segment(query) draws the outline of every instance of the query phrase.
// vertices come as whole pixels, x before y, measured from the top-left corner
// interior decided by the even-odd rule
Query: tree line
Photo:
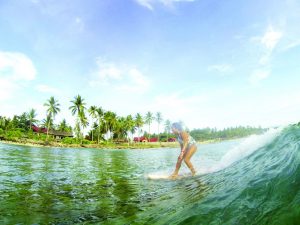
[[[70,132],[74,134],[75,138],[65,138],[65,141],[72,143],[78,143],[89,142],[98,144],[103,141],[128,141],[133,139],[135,133],[139,139],[142,136],[149,138],[155,136],[160,141],[165,141],[175,136],[171,134],[171,120],[164,120],[160,112],[154,113],[149,111],[143,116],[139,113],[133,115],[123,116],[119,116],[114,112],[106,110],[99,106],[94,105],[87,107],[86,102],[79,94],[70,101],[69,109],[74,117],[75,121],[75,126],[73,127],[68,124],[64,118],[59,124],[54,124],[55,118],[60,111],[60,106],[59,101],[52,96],[43,104],[46,109],[46,118],[41,121],[36,120],[37,114],[35,109],[31,109],[27,112],[25,112],[18,116],[16,115],[11,118],[0,116],[0,135],[9,139],[11,137],[20,137],[24,136],[37,139],[49,140],[49,131],[54,130],[64,132]],[[215,128],[194,129],[190,131],[191,135],[198,141],[203,141],[207,140],[236,138],[264,132],[266,130],[261,128],[245,127],[238,127],[219,130]],[[48,129],[46,135],[41,135],[37,136],[32,133],[32,125],[37,125]],[[157,125],[156,135],[151,133],[151,126],[154,121]],[[89,124],[91,129],[86,131]],[[144,133],[141,132],[143,127],[145,128]],[[85,130],[88,135],[84,136]],[[163,130],[161,131],[161,125],[163,125]],[[91,119],[89,120],[87,114]]]
[[[237,126],[239,127],[234,127],[226,128],[222,130],[218,130],[214,128],[195,129],[190,132],[193,137],[197,140],[199,141],[214,140],[225,140],[229,139],[245,137],[254,134],[261,134],[267,130],[266,128],[257,127],[253,127],[247,126],[245,127],[241,126]]]
[[[142,134],[142,128],[144,125],[148,125],[148,137],[150,134],[150,127],[153,122],[157,122],[157,132],[160,133],[160,128],[163,121],[162,115],[159,111],[155,114],[149,111],[144,117],[139,113],[133,116],[132,115],[124,116],[119,116],[114,112],[108,110],[104,110],[102,107],[93,105],[88,108],[85,100],[80,95],[76,95],[72,101],[71,99],[69,109],[74,117],[76,126],[72,127],[68,124],[64,118],[59,124],[54,124],[55,118],[60,111],[60,102],[52,96],[44,103],[46,110],[46,118],[41,121],[36,120],[37,114],[35,109],[30,109],[29,112],[24,112],[19,116],[15,115],[12,119],[6,117],[0,116],[0,135],[5,136],[22,136],[22,133],[32,133],[32,124],[37,125],[40,127],[47,128],[46,140],[49,140],[49,131],[53,130],[65,132],[72,132],[76,138],[82,144],[84,140],[89,140],[94,143],[99,143],[105,139],[111,141],[118,140],[128,140],[133,138],[133,134],[136,132],[139,138]],[[166,120],[164,125],[167,132],[170,133],[171,125],[170,120]],[[91,127],[86,136],[84,134],[89,124]],[[91,119],[89,122],[87,114]]]

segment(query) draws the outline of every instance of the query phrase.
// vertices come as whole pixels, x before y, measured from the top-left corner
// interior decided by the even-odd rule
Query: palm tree
[[[88,120],[85,114],[84,110],[82,110],[81,112],[80,110],[79,120],[82,127],[82,132],[81,145],[83,141],[84,128],[85,128],[87,127],[89,123],[88,124]]]
[[[44,127],[49,127],[49,129],[52,128],[53,128],[53,120],[51,116],[50,115],[49,113],[46,117],[47,118],[42,120],[42,124],[40,124]],[[48,128],[47,130],[47,134],[48,134]]]
[[[138,131],[138,142],[140,142],[140,130],[144,123],[142,116],[138,113],[137,113],[135,117],[135,126],[137,127]]]
[[[78,138],[83,136],[83,134],[81,134],[81,129],[80,124],[82,127],[86,126],[87,122],[87,120],[85,116],[84,110],[86,109],[85,107],[86,103],[85,103],[83,98],[79,95],[78,95],[73,98],[75,99],[70,102],[74,104],[69,107],[70,111],[71,110],[73,117],[76,113],[77,114],[76,123],[75,128],[76,126],[77,136]],[[81,142],[82,144],[82,139]]]
[[[114,129],[116,136],[117,134],[117,139],[120,140],[122,138],[126,137],[126,128],[125,123],[126,121],[124,117],[118,117],[116,120],[115,126]]]
[[[9,118],[3,117],[0,116],[0,127],[2,130],[3,128],[5,135],[7,131],[11,121]]]
[[[52,96],[51,96],[49,100],[48,99],[46,103],[44,103],[44,106],[48,107],[47,110],[47,119],[49,115],[49,121],[48,119],[49,124],[47,124],[47,138],[48,140],[48,136],[50,125],[50,121],[52,120],[53,123],[55,116],[60,110],[59,105],[60,107],[60,105],[56,99]]]
[[[128,139],[127,140],[129,145],[129,141],[128,134],[132,129],[134,126],[134,122],[132,118],[132,116],[128,116],[126,117],[119,117],[118,120],[118,127],[120,134],[119,132],[120,137]]]
[[[98,119],[98,145],[100,141],[100,133],[102,132],[100,132],[102,120],[103,120],[104,112],[104,110],[100,107],[99,106],[96,110],[97,115]]]
[[[111,138],[113,138],[113,136],[115,129],[117,125],[117,122],[118,118],[116,114],[117,113],[111,112],[110,111],[109,122],[108,120],[109,124],[108,122],[109,126],[109,130],[111,134]]]
[[[81,134],[80,123],[78,118],[76,118],[76,121],[74,129],[75,135],[77,138],[78,139],[82,138],[81,137]]]
[[[20,128],[25,129],[23,130],[28,130],[30,124],[28,118],[28,116],[26,112],[23,113],[19,116],[15,117],[17,118],[17,127]]]
[[[6,122],[6,118],[1,116],[0,117],[0,128],[2,129],[3,128],[4,130]]]
[[[90,106],[89,111],[88,109],[89,115],[93,118],[91,119],[97,118],[97,107],[95,106]],[[93,140],[93,128],[91,132],[92,132],[92,142]],[[93,121],[92,122],[93,124]]]
[[[73,98],[75,99],[70,102],[74,104],[68,108],[71,110],[73,116],[74,115],[77,113],[77,115],[79,115],[81,111],[85,109],[85,107],[86,103],[85,103],[83,98],[79,95],[78,95]]]
[[[125,125],[126,129],[125,127],[126,130],[126,137],[128,132],[131,132],[132,137],[133,135],[134,128],[135,126],[135,122],[132,117],[131,115],[128,115],[125,120]],[[129,138],[127,137],[128,141],[128,146],[129,144]]]
[[[163,121],[162,116],[160,112],[157,112],[156,115],[155,119],[158,125],[158,141],[160,141],[159,127],[161,122]]]
[[[36,115],[36,111],[33,109],[31,109],[27,115],[28,121],[29,119],[30,127],[29,125],[29,130],[32,130],[32,124],[38,121],[36,119],[35,117],[38,115]]]
[[[148,124],[149,131],[148,129],[149,132],[148,133],[148,139],[150,139],[150,126],[152,122],[154,119],[154,118],[153,114],[149,111],[148,111],[145,117],[145,123]]]
[[[88,135],[93,137],[94,134],[94,138],[97,134],[98,136],[98,123],[97,122],[93,122],[91,125],[91,130],[90,130]]]
[[[71,132],[72,130],[71,126],[68,125],[65,119],[63,119],[58,126],[58,130],[64,132]]]
[[[115,113],[111,111],[108,111],[104,113],[104,119],[106,127],[106,131],[108,134],[108,131],[111,137],[111,132],[112,134],[116,123],[116,121],[117,117]]]
[[[63,119],[59,125],[58,128],[59,131],[66,131],[67,129],[67,124],[65,119]]]
[[[165,123],[165,130],[167,134],[167,143],[169,139],[169,134],[171,130],[171,121],[170,120],[166,120]]]

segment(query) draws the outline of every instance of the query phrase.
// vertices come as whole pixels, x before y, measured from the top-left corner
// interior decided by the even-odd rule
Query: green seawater
[[[198,150],[192,160],[198,172],[198,176],[192,177],[188,176],[178,180],[153,180],[146,178],[150,174],[170,174],[174,168],[179,152],[179,148],[173,148],[138,150],[107,150],[85,149],[40,148],[0,144],[0,224],[242,224],[300,224],[300,128],[290,126],[284,129],[269,132],[259,136],[254,136],[244,139],[204,145],[198,145]],[[183,165],[180,173],[187,175],[190,171]]]

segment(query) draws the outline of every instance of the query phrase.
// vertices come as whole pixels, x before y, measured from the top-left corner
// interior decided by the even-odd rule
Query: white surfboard
[[[163,174],[148,174],[147,177],[149,179],[157,180],[162,179],[170,179],[170,175],[168,174],[169,175]]]
[[[190,174],[180,174],[175,178],[171,178],[171,176],[170,178],[171,174],[167,174],[151,173],[153,174],[149,174],[146,176],[148,179],[155,180],[175,180],[184,178],[189,177],[193,176]]]

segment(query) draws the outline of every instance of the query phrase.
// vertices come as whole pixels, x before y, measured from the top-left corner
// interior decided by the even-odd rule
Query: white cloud
[[[275,47],[277,46],[283,35],[283,33],[279,31],[275,31],[272,26],[269,26],[266,31],[264,35],[259,39],[260,43],[264,46],[265,49],[263,50],[264,52],[262,56],[260,57],[259,62],[261,65],[265,65],[269,64],[270,61],[272,56],[272,53]]]
[[[250,41],[258,43],[262,46],[263,55],[262,56],[260,59],[263,63],[269,60],[271,56],[273,51],[277,46],[279,42],[282,38],[284,33],[278,30],[276,32],[272,26],[268,26],[263,36],[257,36],[250,38]]]
[[[138,69],[134,68],[129,70],[129,76],[132,81],[135,85],[138,85],[143,87],[147,87],[149,85],[149,81],[146,76],[143,75]]]
[[[114,63],[108,62],[99,58],[97,58],[96,61],[97,68],[95,72],[94,70],[92,77],[94,78],[90,81],[90,86],[94,87],[96,86],[107,85],[110,83],[115,81],[116,80],[121,80],[122,78],[122,72]]]
[[[138,4],[139,4],[149,9],[149,10],[153,10],[153,8],[151,4],[153,1],[154,0],[136,0]]]
[[[282,38],[283,36],[283,32],[274,29],[273,26],[268,26],[265,31],[263,35],[263,36],[258,37],[260,36],[253,37],[249,40],[256,42],[260,44],[260,48],[258,62],[259,67],[255,69],[252,73],[249,78],[249,82],[253,85],[257,85],[258,84],[263,80],[269,77],[271,73],[271,61],[274,49],[278,46],[278,44]],[[267,67],[269,69],[264,69]]]
[[[0,52],[0,75],[9,77],[14,80],[31,80],[35,79],[36,75],[36,70],[32,62],[27,56],[22,53],[14,52]]]
[[[254,85],[258,85],[261,81],[269,77],[270,76],[270,72],[272,72],[268,69],[259,69],[261,70],[256,70],[251,74],[249,79],[250,83]]]
[[[260,40],[263,45],[268,49],[272,51],[276,46],[282,37],[283,35],[283,33],[279,31],[275,31],[272,26],[269,26],[266,31],[264,35]]]
[[[55,94],[60,94],[60,91],[58,89],[48,86],[49,85],[39,84],[41,85],[37,85],[35,88],[36,90],[42,93],[48,93],[53,94],[57,95]]]
[[[150,79],[141,72],[137,68],[126,65],[122,65],[116,64],[112,62],[108,62],[99,58],[96,61],[97,67],[96,71],[92,72],[91,79],[89,83],[90,87],[108,86],[114,90],[130,92],[143,92],[147,91],[150,85]]]
[[[233,71],[234,70],[232,65],[228,64],[215,64],[217,65],[212,65],[208,67],[208,71],[216,71],[222,74],[228,73]]]
[[[24,81],[30,81],[36,78],[36,70],[31,60],[27,56],[22,53],[14,52],[0,52],[0,101],[8,100],[13,97],[14,93],[20,89]]]
[[[136,0],[137,3],[144,7],[148,8],[150,10],[154,10],[154,9],[153,5],[156,4],[162,4],[166,7],[171,8],[174,6],[174,3],[185,2],[193,2],[196,0]]]
[[[287,50],[300,46],[300,38],[299,40],[295,40],[287,44],[283,49],[284,51]]]

